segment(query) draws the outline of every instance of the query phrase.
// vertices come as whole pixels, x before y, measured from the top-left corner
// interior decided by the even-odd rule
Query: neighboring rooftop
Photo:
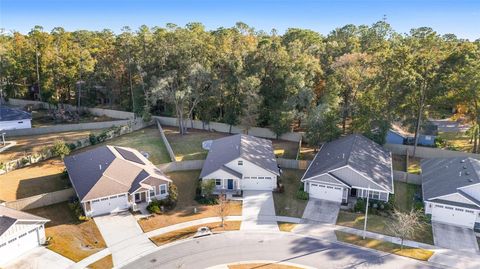
[[[469,157],[456,157],[452,158],[439,158],[425,159],[421,161],[422,177],[422,188],[424,199],[427,200],[437,197],[454,193],[459,193],[464,196],[467,195],[457,189],[460,188],[480,183],[480,161]]]
[[[156,178],[170,182],[171,180],[167,177],[138,151],[132,148],[107,146],[103,146],[81,153],[66,157],[64,161],[74,188],[80,200],[85,201],[122,193],[131,193],[142,187],[142,182],[148,178]]]
[[[13,209],[0,205],[0,236],[2,236],[4,232],[5,232],[18,221],[23,222],[27,221],[28,222],[48,222],[49,220],[41,217],[24,212]]]
[[[18,109],[14,108],[6,107],[2,105],[2,107],[0,107],[0,121],[12,121],[19,120],[30,119],[32,118],[31,114],[25,111]]]
[[[341,167],[348,166],[354,169],[361,174],[388,190],[393,190],[392,181],[392,161],[390,152],[386,150],[378,144],[360,134],[352,134],[327,143],[323,145],[315,157],[303,178],[305,179],[324,174]]]
[[[270,140],[242,134],[238,134],[214,140],[212,143],[204,165],[200,175],[201,178],[221,169],[225,170],[232,174],[231,169],[226,168],[224,165],[240,157],[274,174],[279,175],[278,167],[272,144]]]

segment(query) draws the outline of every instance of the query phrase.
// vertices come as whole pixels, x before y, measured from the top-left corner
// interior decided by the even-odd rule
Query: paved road
[[[390,254],[375,252],[342,244],[332,243],[314,238],[287,233],[245,232],[240,231],[221,234],[186,241],[161,248],[157,251],[143,257],[123,267],[128,268],[206,268],[217,265],[242,261],[265,260],[288,262],[318,268],[338,269],[343,268],[380,268],[384,269],[395,268],[423,269],[436,268],[424,263]]]

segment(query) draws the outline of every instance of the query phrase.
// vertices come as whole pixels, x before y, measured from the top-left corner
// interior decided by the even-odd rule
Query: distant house
[[[310,197],[342,203],[347,203],[350,197],[360,197],[365,198],[368,196],[372,199],[388,201],[389,195],[394,193],[393,181],[392,162],[391,153],[382,148],[380,145],[359,134],[353,134],[330,142],[323,145],[306,171],[301,180],[304,184],[304,190],[309,193]]]
[[[87,216],[95,216],[119,212],[127,210],[131,208],[136,209],[138,204],[143,203],[147,203],[154,199],[158,200],[167,198],[168,194],[168,187],[171,181],[164,173],[157,168],[139,152],[135,149],[115,146],[103,146],[85,152],[69,156],[64,159],[67,170],[74,189]]]
[[[441,158],[425,159],[421,161],[422,177],[422,186],[423,198],[425,205],[425,213],[431,215],[432,221],[445,223],[470,228],[480,229],[480,161],[472,158],[459,157],[453,158]]]
[[[22,129],[31,128],[31,118],[32,120],[31,114],[22,110],[8,107],[1,106],[0,111],[0,131],[5,130]]]
[[[392,128],[387,131],[386,138],[386,144],[407,144],[409,145],[414,144],[415,140],[414,134],[408,132],[402,128],[397,124],[392,124]],[[419,136],[418,145],[429,146],[435,146],[436,132],[433,128],[429,128],[425,127],[421,129],[421,133]]]
[[[266,190],[271,191],[277,187],[277,176],[279,176],[279,170],[274,153],[272,142],[269,140],[242,134],[239,134],[214,140],[212,143],[200,175],[201,180],[215,180],[216,188],[217,193],[224,192],[238,192],[242,190]]]
[[[49,220],[24,212],[16,210],[0,205],[0,266],[5,264],[20,256],[26,252],[44,243],[45,241],[45,235],[44,226]]]

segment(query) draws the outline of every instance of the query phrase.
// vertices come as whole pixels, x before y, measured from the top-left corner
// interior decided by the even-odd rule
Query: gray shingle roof
[[[392,161],[390,152],[386,150],[378,144],[359,134],[354,134],[340,138],[331,142],[324,144],[317,154],[302,179],[306,179],[326,173],[328,173],[333,170],[347,165],[379,185],[390,191],[393,191],[392,172]]]
[[[279,175],[278,167],[274,153],[272,142],[269,140],[242,134],[238,134],[218,139],[213,141],[202,170],[200,176],[202,178],[222,168],[226,164],[240,157],[274,174]]]
[[[453,158],[439,158],[425,159],[421,161],[422,177],[422,184],[423,198],[426,200],[433,198],[458,192],[457,189],[463,187],[475,184],[480,183],[480,161],[472,158],[460,157],[455,157]]]
[[[18,109],[11,108],[2,106],[0,109],[0,121],[13,121],[17,120],[32,119],[31,114],[25,111]]]
[[[49,221],[50,220],[35,215],[13,209],[0,205],[0,236],[5,232],[18,221],[23,221],[42,222],[44,223]]]
[[[167,177],[136,150],[130,148],[106,146],[102,146],[79,154],[67,156],[64,160],[71,181],[80,201],[85,201],[123,193],[131,193],[140,188],[140,183],[148,177],[155,177],[170,182],[171,180]],[[132,161],[132,154],[142,162]],[[128,160],[123,156],[129,156]]]

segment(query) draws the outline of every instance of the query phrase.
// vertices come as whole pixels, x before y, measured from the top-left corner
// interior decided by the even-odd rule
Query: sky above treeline
[[[480,38],[480,0],[316,0],[184,0],[20,0],[0,0],[0,27],[8,31],[15,30],[26,34],[36,25],[42,25],[47,32],[58,25],[70,31],[79,30],[101,30],[107,28],[119,33],[123,26],[130,26],[133,30],[144,24],[148,26],[165,26],[166,22],[183,26],[189,22],[202,22],[208,30],[234,26],[235,22],[241,21],[258,30],[270,31],[275,28],[280,34],[289,28],[302,28],[314,30],[326,35],[332,30],[347,24],[370,25],[386,16],[387,20],[397,32],[406,33],[411,29],[426,26],[431,27],[440,34],[452,33],[461,38],[475,40]]]

